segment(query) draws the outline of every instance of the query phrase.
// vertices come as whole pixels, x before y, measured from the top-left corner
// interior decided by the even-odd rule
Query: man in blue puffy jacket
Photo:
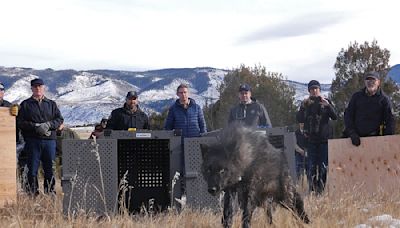
[[[40,163],[41,161],[44,172],[44,193],[55,193],[54,189],[55,183],[53,168],[53,162],[55,161],[56,149],[56,131],[63,122],[63,118],[55,102],[44,96],[44,83],[42,79],[37,78],[32,80],[31,83],[32,96],[21,103],[19,113],[17,119],[17,124],[20,129],[25,140],[25,149],[28,155],[28,175],[29,193],[34,196],[39,195],[38,186],[38,182],[37,175]]]
[[[189,97],[189,92],[188,85],[184,84],[180,84],[177,89],[177,96],[179,97],[173,105],[169,108],[169,110],[164,127],[167,130],[172,130],[174,129],[182,132],[182,137],[197,137],[201,134],[207,131],[203,112],[200,106],[196,104],[195,100]]]

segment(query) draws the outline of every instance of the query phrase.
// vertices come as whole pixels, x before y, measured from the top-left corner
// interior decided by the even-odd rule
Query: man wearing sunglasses
[[[243,123],[245,126],[249,126],[265,128],[271,128],[272,126],[268,113],[263,105],[256,100],[256,99],[251,96],[251,89],[250,85],[246,84],[239,85],[239,104],[233,107],[230,111],[228,122],[229,123],[236,121]]]
[[[123,107],[113,110],[109,119],[106,126],[107,129],[118,130],[128,130],[129,128],[144,129],[150,129],[148,116],[139,108],[138,93],[135,91],[129,91],[126,96],[126,100]]]
[[[350,137],[353,145],[358,146],[361,144],[360,136],[361,137],[384,135],[394,135],[395,125],[392,106],[390,100],[383,92],[380,86],[380,78],[378,72],[369,72],[365,74],[364,79],[365,87],[359,91],[353,94],[344,115],[345,127],[344,134]]]

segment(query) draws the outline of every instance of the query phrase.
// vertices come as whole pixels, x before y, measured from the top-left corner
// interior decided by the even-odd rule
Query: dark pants
[[[320,143],[316,144],[312,143],[308,143],[308,176],[309,190],[314,192],[320,195],[324,190],[326,183],[327,178],[328,162],[328,143]]]
[[[306,157],[302,155],[299,153],[295,152],[295,159],[296,167],[297,179],[299,180],[302,174],[303,175],[305,171],[307,175],[308,171],[307,173],[308,168],[307,165]]]
[[[27,138],[25,148],[28,154],[28,176],[29,192],[34,195],[38,194],[38,181],[37,177],[40,164],[41,161],[44,173],[44,192],[47,193],[54,192],[55,179],[53,171],[53,162],[55,161],[56,147],[56,140],[48,140],[32,138]]]

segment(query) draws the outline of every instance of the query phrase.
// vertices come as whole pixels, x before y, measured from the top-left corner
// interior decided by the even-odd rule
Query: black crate
[[[119,184],[127,171],[128,171],[126,178],[130,187],[125,196],[125,203],[130,212],[137,212],[144,206],[149,210],[149,202],[151,199],[154,203],[152,208],[157,211],[166,209],[170,204],[170,198],[169,194],[170,186],[169,180],[170,176],[170,139],[118,139],[118,172]]]

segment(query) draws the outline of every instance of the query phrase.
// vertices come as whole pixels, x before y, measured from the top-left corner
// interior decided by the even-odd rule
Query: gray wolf
[[[242,227],[249,227],[251,222],[252,214],[256,207],[263,207],[267,209],[267,218],[270,224],[272,224],[272,207],[277,204],[296,213],[301,220],[306,223],[310,222],[308,217],[304,209],[304,204],[300,194],[296,191],[295,186],[289,174],[289,170],[287,161],[282,150],[278,150],[269,143],[267,135],[263,132],[256,131],[253,129],[244,127],[242,124],[237,123],[229,126],[220,132],[217,142],[209,145],[205,144],[200,145],[203,160],[202,167],[202,173],[208,185],[209,194],[216,195],[224,190],[224,204],[222,222],[224,227],[230,227],[232,224],[232,200],[235,194],[237,194],[240,207],[242,210]]]

